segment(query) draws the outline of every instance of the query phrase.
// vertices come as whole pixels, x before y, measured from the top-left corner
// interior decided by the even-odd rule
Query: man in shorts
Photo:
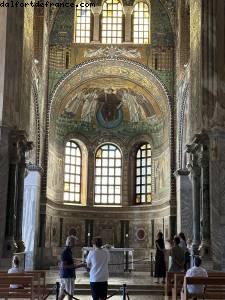
[[[85,266],[85,264],[83,264],[75,265],[73,260],[72,253],[72,249],[75,245],[75,243],[76,237],[72,236],[68,236],[66,240],[66,246],[61,255],[60,270],[60,277],[61,281],[60,286],[59,300],[65,299],[64,298],[66,293],[67,293],[71,296],[68,296],[70,300],[72,300],[72,296],[74,295],[74,282],[76,277],[75,270],[77,268]]]

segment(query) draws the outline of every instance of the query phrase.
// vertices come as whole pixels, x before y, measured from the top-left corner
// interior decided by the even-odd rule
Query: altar
[[[109,272],[111,274],[115,274],[122,273],[126,271],[130,272],[134,269],[133,258],[134,249],[132,248],[115,248],[111,247],[106,249],[110,252]],[[82,258],[84,262],[86,258],[86,255],[87,257],[89,251],[93,249],[92,247],[83,247],[82,250]]]

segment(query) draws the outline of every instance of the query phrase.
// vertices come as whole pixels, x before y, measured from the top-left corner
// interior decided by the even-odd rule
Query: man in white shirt
[[[187,271],[186,273],[186,277],[208,277],[207,271],[199,265],[201,265],[201,258],[198,256],[197,255],[194,259],[194,266]],[[204,291],[204,285],[187,285],[187,287],[188,293],[193,294],[202,294]]]
[[[90,270],[90,283],[92,295],[93,300],[102,300],[106,298],[107,296],[108,279],[109,275],[108,269],[108,265],[110,258],[110,256],[108,250],[102,248],[102,241],[101,237],[95,237],[93,240],[93,247],[94,249],[90,251],[86,259],[87,266]]]
[[[10,273],[21,273],[24,271],[22,270],[24,269],[20,268],[20,263],[19,258],[18,256],[14,256],[12,262],[12,269],[11,267],[8,271],[8,273],[12,274]],[[23,285],[17,284],[10,284],[10,288],[23,288]]]

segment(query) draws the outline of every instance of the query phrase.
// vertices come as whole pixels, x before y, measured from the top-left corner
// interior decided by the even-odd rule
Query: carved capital
[[[187,169],[179,169],[175,171],[174,174],[175,177],[182,176],[188,176],[190,173],[191,172]]]
[[[102,8],[102,6],[92,6],[91,9],[92,12],[95,16],[95,14],[100,15]]]
[[[25,156],[26,152],[32,150],[33,148],[33,142],[29,141],[27,141],[26,133],[23,131],[15,131],[11,133],[10,140],[10,148],[9,152],[10,158],[10,163],[13,164],[21,163],[25,163]]]
[[[133,6],[124,6],[123,9],[125,15],[131,15],[133,11]]]
[[[29,162],[26,166],[27,170],[30,171],[36,171],[42,174],[44,171],[42,167],[41,166],[30,163]]]

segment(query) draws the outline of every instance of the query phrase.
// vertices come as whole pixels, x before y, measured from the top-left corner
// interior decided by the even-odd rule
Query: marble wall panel
[[[23,213],[22,234],[22,238],[25,244],[26,258],[26,269],[33,269],[35,262],[36,250],[39,225],[39,218],[40,184],[40,173],[37,171],[29,171],[24,183],[24,200]]]

